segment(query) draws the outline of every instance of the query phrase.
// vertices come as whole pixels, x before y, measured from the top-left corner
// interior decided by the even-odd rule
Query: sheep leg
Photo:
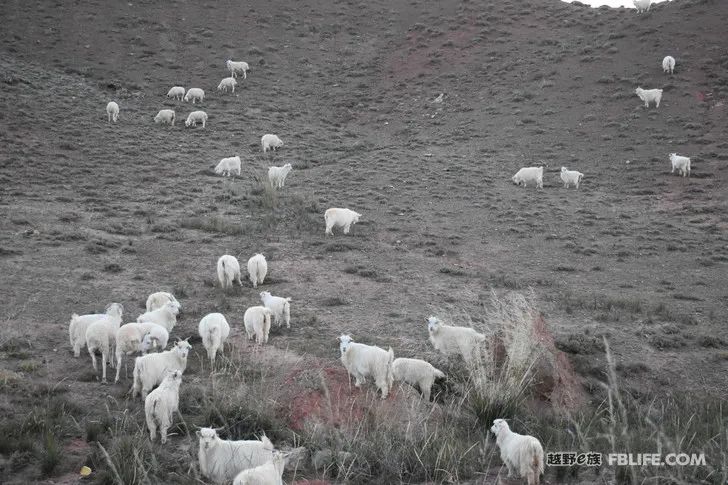
[[[123,357],[121,353],[117,352],[117,366],[116,370],[115,383],[118,383],[120,378],[121,363]],[[126,368],[125,370],[125,376],[126,374]]]
[[[147,416],[147,425],[149,429],[150,436],[150,440],[153,441],[156,439],[157,426],[155,421],[154,416]]]
[[[94,371],[95,375],[98,371],[97,364],[95,353],[93,350],[89,349],[89,353],[92,359],[92,364]]]
[[[101,382],[105,384],[107,382],[106,375],[107,356],[106,352],[102,352],[102,380]]]

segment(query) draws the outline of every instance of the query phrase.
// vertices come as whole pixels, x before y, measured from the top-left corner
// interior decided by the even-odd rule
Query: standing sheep
[[[282,477],[285,466],[285,456],[279,452],[275,452],[271,461],[253,468],[242,471],[234,478],[233,485],[283,485]]]
[[[285,180],[288,174],[292,169],[292,165],[288,163],[281,167],[273,166],[269,167],[268,176],[271,186],[275,188],[283,188],[284,186]]]
[[[663,90],[661,89],[655,89],[645,90],[640,87],[635,89],[635,94],[644,102],[645,108],[649,108],[650,103],[654,102],[656,106],[654,107],[659,108],[660,103]]]
[[[264,134],[261,139],[261,143],[264,153],[271,149],[276,150],[282,146],[283,146],[283,142],[277,135],[271,134]]]
[[[444,325],[437,317],[431,316],[428,320],[429,339],[435,349],[446,355],[460,354],[468,364],[476,355],[476,351],[480,343],[485,341],[485,335],[477,332],[471,328]]]
[[[271,310],[276,324],[280,326],[282,321],[285,319],[286,327],[290,329],[290,303],[291,299],[290,297],[284,298],[285,297],[272,296],[270,292],[264,291],[259,294],[263,305]]]
[[[114,123],[118,121],[119,111],[120,111],[119,106],[116,102],[112,101],[106,105],[106,110],[108,117],[108,122],[114,122]]]
[[[81,349],[86,345],[86,331],[92,322],[102,319],[112,319],[116,321],[116,325],[120,327],[123,313],[123,305],[116,303],[111,303],[106,308],[104,314],[98,314],[78,315],[74,313],[69,324],[69,330],[70,342],[75,357],[79,358]]]
[[[567,188],[571,185],[575,185],[576,189],[578,189],[584,174],[580,172],[568,170],[566,167],[561,167],[560,177],[564,184],[564,187]]]
[[[352,338],[348,334],[339,336],[341,354],[340,359],[350,375],[355,376],[355,386],[360,387],[366,380],[367,375],[373,377],[376,385],[381,392],[381,398],[385,400],[393,383],[393,369],[394,355],[391,347],[386,351],[379,347],[352,342]]]
[[[674,173],[677,168],[679,175],[682,175],[683,177],[690,176],[691,170],[691,159],[684,156],[680,156],[675,153],[671,153],[669,156],[672,168],[671,173]]]
[[[662,64],[663,71],[664,73],[668,73],[672,75],[674,70],[675,64],[675,59],[671,56],[667,55],[669,56],[664,57]]]
[[[182,310],[181,305],[174,296],[174,295],[168,292],[163,292],[161,291],[150,294],[146,302],[146,308],[147,312],[155,310],[163,306],[166,302],[174,302],[180,311]]]
[[[202,340],[203,345],[206,350],[211,363],[211,367],[214,367],[216,355],[219,350],[223,354],[223,345],[228,336],[230,331],[230,327],[225,317],[220,313],[210,313],[201,319],[198,328],[198,332]]]
[[[120,377],[120,372],[122,364],[123,356],[137,352],[143,352],[142,344],[144,336],[143,330],[140,323],[134,322],[120,326],[116,333],[116,346],[115,350],[116,358],[116,370],[115,383],[119,381]]]
[[[198,88],[190,88],[184,97],[184,101],[190,102],[191,100],[194,105],[197,101],[202,102],[204,99],[205,94],[203,89]]]
[[[539,167],[522,167],[512,178],[513,183],[520,186],[527,187],[528,183],[533,182],[537,188],[543,189],[543,166]]]
[[[242,287],[241,276],[241,270],[237,258],[230,255],[223,255],[218,259],[217,268],[218,279],[221,286],[224,290],[233,286],[233,281],[236,281]]]
[[[420,359],[398,358],[393,361],[392,368],[394,380],[404,382],[414,387],[418,386],[425,401],[429,402],[431,394],[431,388],[436,378],[444,378],[445,374],[427,362]]]
[[[249,70],[249,66],[247,62],[241,61],[237,62],[230,60],[226,60],[226,66],[231,73],[232,77],[237,77],[237,74],[242,74],[244,79],[248,78],[247,77],[247,71]]]
[[[203,111],[192,111],[188,116],[185,122],[185,126],[188,127],[192,126],[196,127],[198,122],[202,122],[202,127],[205,128],[207,119],[208,119],[208,115]]]
[[[532,436],[513,433],[504,419],[495,419],[490,430],[496,437],[496,443],[500,450],[501,459],[508,468],[508,478],[517,473],[523,478],[527,479],[528,485],[539,485],[540,475],[544,473],[544,454],[542,446],[538,439]]]
[[[326,223],[325,235],[333,235],[332,229],[335,227],[343,227],[343,233],[348,234],[352,225],[358,223],[361,216],[361,214],[346,208],[330,208],[325,211],[325,225]]]
[[[180,101],[184,99],[185,93],[185,88],[180,86],[174,86],[168,91],[167,96],[168,98],[172,98],[176,100],[179,99]]]
[[[168,109],[164,109],[159,111],[157,115],[154,118],[154,122],[157,124],[163,123],[164,124],[169,124],[173,126],[176,118],[174,110]]]
[[[217,484],[228,483],[241,471],[262,465],[272,460],[275,449],[270,440],[265,435],[259,440],[249,440],[233,441],[220,439],[215,428],[200,428],[196,433],[199,440],[198,460],[201,474],[208,479]]]
[[[244,325],[248,340],[252,340],[254,335],[258,345],[259,344],[267,343],[270,329],[272,312],[270,309],[263,306],[254,306],[249,308],[245,311],[244,318]]]
[[[267,274],[267,262],[263,254],[257,253],[247,261],[247,267],[249,275],[249,278],[255,289],[259,283],[262,285]]]
[[[142,340],[142,353],[145,354],[150,351],[161,351],[165,350],[169,339],[169,332],[164,326],[151,322],[142,322],[137,324],[139,324],[142,330],[144,336]]]
[[[149,392],[157,385],[162,382],[167,370],[178,370],[182,372],[186,369],[188,354],[191,346],[187,340],[182,340],[177,342],[173,348],[167,351],[142,356],[135,359],[135,365],[133,373],[132,399],[141,393],[142,399],[146,399]]]
[[[98,349],[102,356],[102,383],[106,383],[106,363],[110,360],[111,368],[115,367],[114,360],[116,337],[116,333],[119,329],[120,319],[107,318],[97,320],[90,324],[86,331],[86,343],[87,349],[92,359],[92,365],[95,373],[98,371],[95,353]]]
[[[159,429],[162,444],[166,444],[167,440],[167,432],[172,423],[174,413],[179,412],[178,408],[179,402],[179,390],[182,379],[182,371],[179,370],[167,371],[167,372],[160,385],[146,396],[144,405],[146,421],[149,430],[151,442],[155,440],[157,429]]]
[[[229,88],[233,94],[238,81],[233,77],[228,77],[222,79],[217,88],[218,91],[228,92],[227,91]]]
[[[221,174],[224,176],[230,176],[234,173],[239,176],[241,175],[241,160],[239,156],[234,156],[221,159],[217,165],[214,170],[216,174]]]
[[[137,322],[151,322],[163,326],[167,331],[171,331],[173,329],[177,322],[176,318],[179,312],[179,306],[173,302],[169,301],[159,308],[155,310],[141,314],[137,317]]]

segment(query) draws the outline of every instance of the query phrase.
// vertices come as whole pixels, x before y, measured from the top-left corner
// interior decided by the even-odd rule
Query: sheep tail
[[[532,457],[532,468],[534,475],[536,479],[536,483],[538,483],[538,477],[544,473],[543,451],[538,441],[532,440],[529,447]]]

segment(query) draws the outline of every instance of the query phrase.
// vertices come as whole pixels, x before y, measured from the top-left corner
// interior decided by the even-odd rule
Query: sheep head
[[[199,445],[201,449],[208,450],[214,447],[218,443],[219,439],[216,429],[212,428],[201,428],[195,433],[199,439]]]
[[[338,338],[340,342],[340,351],[342,355],[345,353],[348,348],[348,347],[352,340],[352,338],[348,335],[343,334]]]
[[[262,291],[260,294],[260,297],[262,301],[265,301],[271,297],[271,296],[270,292],[266,291]]]
[[[441,325],[441,324],[440,320],[436,317],[431,315],[428,319],[428,331],[431,333],[437,333]]]
[[[119,303],[111,303],[106,307],[105,311],[107,315],[118,316],[116,317],[121,317],[123,313],[123,305]]]
[[[187,339],[178,341],[175,345],[175,350],[181,358],[186,359],[188,354],[191,347]]]
[[[505,432],[510,431],[510,429],[507,423],[504,419],[494,419],[493,426],[489,429],[497,438]]]

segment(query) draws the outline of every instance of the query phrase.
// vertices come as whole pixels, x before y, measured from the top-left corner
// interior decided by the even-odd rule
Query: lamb
[[[539,167],[522,167],[512,178],[513,183],[520,186],[527,187],[528,184],[532,182],[539,188],[543,189],[543,166]]]
[[[288,163],[281,167],[273,166],[269,167],[268,176],[271,186],[275,188],[283,188],[284,186],[285,180],[288,174],[292,169],[292,165]]]
[[[210,313],[201,319],[198,328],[198,332],[202,340],[203,345],[206,350],[211,363],[211,367],[214,367],[216,355],[218,351],[223,352],[223,345],[230,332],[230,327],[225,317],[220,313]]]
[[[271,461],[253,468],[242,471],[234,478],[233,485],[283,485],[282,475],[285,467],[285,456],[279,452],[275,452]]]
[[[528,485],[539,485],[540,475],[544,473],[544,454],[542,446],[538,439],[532,436],[513,433],[504,419],[495,419],[490,430],[496,437],[496,442],[500,450],[501,459],[507,467],[509,477],[516,473],[527,480]]]
[[[431,388],[436,378],[444,378],[445,374],[424,360],[407,358],[398,358],[393,361],[392,368],[393,376],[394,380],[404,382],[412,386],[418,386],[425,401],[429,402],[431,394]]]
[[[231,176],[234,172],[237,176],[241,176],[241,160],[239,156],[234,156],[221,159],[217,165],[214,170],[216,174],[221,174],[224,176]]]
[[[578,189],[584,174],[580,172],[576,171],[569,170],[565,167],[561,167],[560,178],[564,183],[564,187],[567,188],[571,185],[574,185]]]
[[[167,372],[159,387],[150,392],[145,399],[145,410],[146,422],[149,429],[150,439],[153,442],[156,438],[157,429],[159,429],[162,444],[166,444],[167,440],[167,432],[172,423],[174,412],[179,412],[178,408],[179,402],[179,390],[182,379],[182,372],[179,370],[167,371]]]
[[[230,255],[223,255],[218,259],[217,266],[217,272],[221,287],[225,289],[233,287],[233,281],[236,281],[242,287],[241,276],[241,270],[237,258]]]
[[[166,370],[178,370],[182,372],[186,369],[188,354],[191,346],[187,340],[180,340],[169,350],[163,352],[144,355],[136,358],[133,374],[132,397],[133,399],[141,392],[142,399],[145,400],[149,392],[157,385],[162,382]]]
[[[672,168],[671,173],[674,173],[677,168],[679,175],[686,176],[690,176],[691,170],[691,159],[684,156],[680,156],[675,153],[671,153],[669,156]]]
[[[174,126],[175,120],[176,118],[174,110],[168,109],[164,109],[159,111],[157,115],[154,117],[154,121],[157,125],[161,123],[168,124]]]
[[[284,145],[283,144],[282,140],[277,136],[273,134],[264,134],[261,139],[261,143],[264,153],[268,151],[268,149],[273,149],[274,151],[278,148]]]
[[[638,13],[644,12],[649,10],[651,4],[651,0],[633,0],[633,2],[636,8]]]
[[[79,358],[81,349],[86,345],[86,332],[90,324],[97,320],[108,319],[112,319],[116,321],[117,326],[120,326],[123,313],[123,305],[116,303],[111,303],[106,308],[104,314],[89,314],[80,316],[74,313],[69,324],[69,330],[70,342],[75,357]]]
[[[645,108],[649,108],[649,103],[654,102],[656,106],[654,107],[659,108],[660,103],[663,90],[661,89],[655,89],[645,90],[640,87],[635,89],[635,93],[645,104]]]
[[[429,339],[435,349],[446,355],[456,354],[460,354],[466,362],[471,362],[476,355],[476,350],[479,344],[487,338],[482,334],[471,328],[445,325],[436,317],[430,315],[428,322]]]
[[[163,306],[166,302],[171,302],[175,303],[180,311],[182,310],[181,304],[177,300],[174,295],[168,292],[157,292],[150,294],[146,302],[146,308],[147,312],[155,310]]]
[[[102,355],[102,383],[106,383],[106,364],[110,359],[111,367],[114,368],[114,360],[113,358],[116,341],[116,334],[120,325],[121,319],[111,318],[104,318],[92,322],[87,328],[85,337],[87,349],[92,359],[92,364],[95,374],[97,371],[97,363],[95,353],[98,350]]]
[[[674,70],[675,64],[675,59],[671,56],[667,55],[669,56],[664,57],[662,64],[663,72],[668,73],[672,75]]]
[[[144,336],[142,340],[142,353],[145,354],[151,350],[162,351],[166,349],[169,337],[169,333],[166,328],[158,324],[150,322],[143,322],[139,324],[142,329],[142,332]]]
[[[141,324],[134,322],[120,326],[116,332],[116,373],[115,382],[119,382],[122,362],[124,355],[143,351],[142,345],[144,334]]]
[[[277,323],[279,327],[284,319],[287,327],[290,328],[290,305],[291,297],[285,298],[276,296],[272,296],[270,292],[265,291],[260,293],[260,297],[263,305],[271,310],[276,324]]]
[[[355,386],[360,387],[365,381],[367,376],[373,377],[376,385],[381,392],[381,398],[385,400],[393,383],[393,370],[394,354],[391,348],[387,351],[379,347],[352,342],[352,338],[348,335],[341,335],[339,339],[340,343],[341,361],[349,374],[355,376]]]
[[[191,101],[194,105],[197,101],[202,102],[204,99],[205,94],[203,89],[198,88],[190,88],[187,92],[184,97],[184,101]]]
[[[244,325],[248,340],[252,340],[254,335],[258,345],[259,344],[267,343],[271,324],[272,310],[263,306],[254,306],[246,309],[244,316]]]
[[[119,106],[116,102],[112,101],[106,105],[106,110],[108,117],[108,122],[118,122],[119,110],[120,112]]]
[[[188,116],[185,122],[185,127],[193,126],[197,126],[197,123],[200,122],[202,123],[202,127],[205,128],[207,119],[208,119],[208,115],[203,111],[192,111]]]
[[[196,433],[199,440],[199,446],[198,457],[200,470],[203,476],[215,483],[228,483],[241,471],[263,465],[273,459],[274,447],[270,440],[265,435],[259,440],[232,441],[220,439],[215,428],[200,428]]]
[[[234,93],[235,87],[237,84],[236,78],[232,77],[228,77],[222,79],[217,88],[218,91],[222,91],[227,92],[228,89],[231,89],[231,92]]]
[[[247,261],[247,267],[250,281],[256,289],[258,284],[263,284],[265,278],[267,274],[267,262],[263,254],[256,254]]]
[[[176,318],[179,312],[179,308],[178,305],[171,301],[166,303],[161,307],[155,310],[139,315],[136,322],[150,322],[158,324],[164,327],[167,331],[171,331],[177,323]]]
[[[179,99],[180,101],[184,99],[185,93],[185,88],[180,86],[174,86],[168,91],[167,96],[168,98],[172,98],[176,100]]]
[[[343,233],[348,234],[352,225],[358,223],[361,216],[361,214],[346,208],[330,208],[325,211],[325,225],[326,223],[325,235],[333,235],[332,229],[335,227],[343,227]]]
[[[242,74],[244,79],[248,78],[247,77],[247,72],[249,69],[248,63],[241,61],[237,62],[230,60],[226,60],[226,66],[230,71],[232,76],[236,77],[238,73]]]

